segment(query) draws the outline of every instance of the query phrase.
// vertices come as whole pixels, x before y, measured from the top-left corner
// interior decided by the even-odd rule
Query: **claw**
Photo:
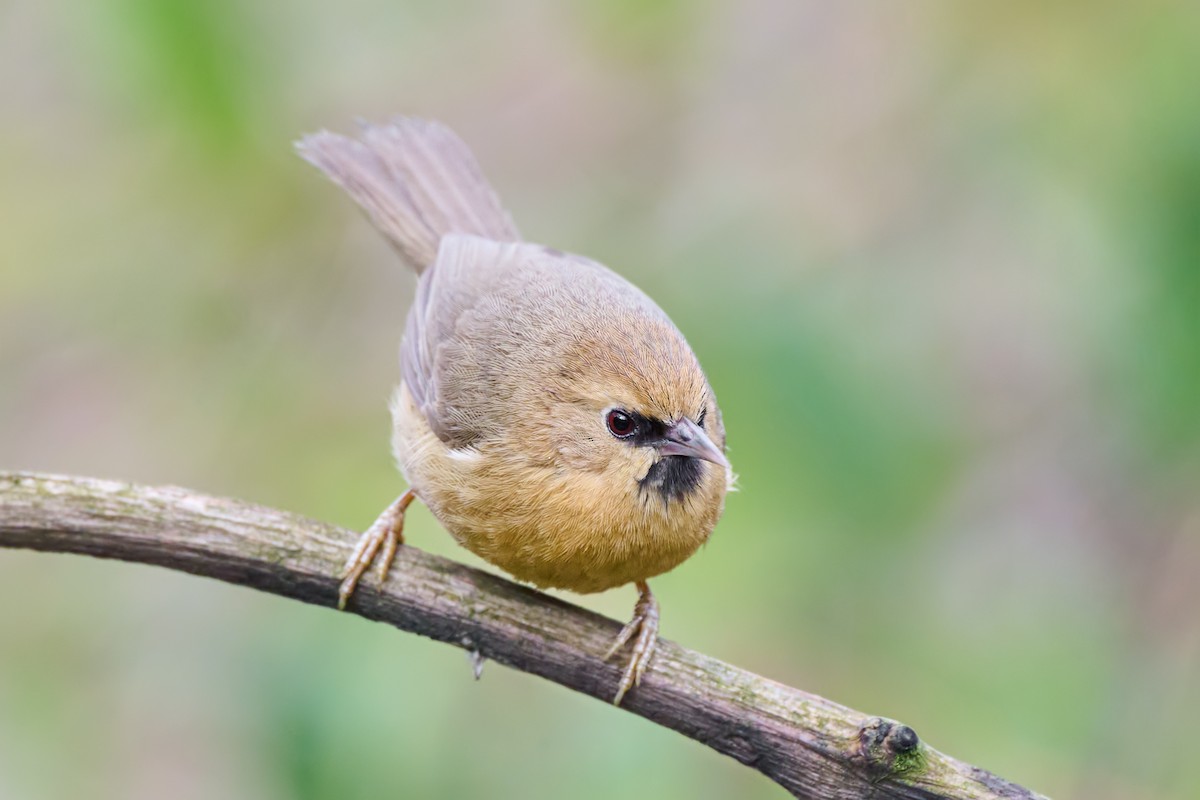
[[[659,607],[648,586],[643,580],[636,583],[639,593],[639,597],[632,620],[624,626],[606,655],[605,660],[609,659],[635,635],[633,649],[614,700],[614,705],[619,705],[627,692],[639,684],[656,647],[659,624]]]
[[[339,588],[337,608],[343,610],[365,572],[376,559],[382,547],[383,553],[378,562],[379,583],[383,583],[403,539],[404,512],[417,495],[410,488],[383,511],[375,521],[360,538],[339,577],[343,579]]]
[[[610,660],[617,651],[628,642],[631,637],[639,628],[641,624],[641,618],[635,614],[635,617],[628,623],[624,626],[604,656],[605,661]]]

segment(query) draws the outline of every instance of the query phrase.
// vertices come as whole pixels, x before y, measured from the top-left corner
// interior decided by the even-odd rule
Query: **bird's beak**
[[[701,427],[686,417],[669,425],[658,449],[663,455],[676,455],[693,457],[708,461],[726,469],[730,466],[726,457],[709,438]]]

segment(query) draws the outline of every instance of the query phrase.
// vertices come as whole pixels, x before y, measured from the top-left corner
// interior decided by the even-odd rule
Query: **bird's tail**
[[[441,123],[397,116],[386,125],[363,125],[359,140],[324,131],[308,135],[296,143],[297,152],[339,185],[362,207],[376,226],[420,273],[434,262],[441,238],[450,233],[472,234],[500,241],[517,241],[521,238],[465,142]]]

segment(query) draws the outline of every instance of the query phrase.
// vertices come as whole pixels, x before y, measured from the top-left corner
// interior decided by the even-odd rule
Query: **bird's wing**
[[[451,447],[468,447],[489,433],[503,416],[491,412],[505,379],[498,368],[504,349],[509,348],[513,333],[523,326],[521,309],[509,309],[512,315],[506,315],[505,286],[512,286],[522,266],[522,253],[528,246],[515,243],[503,243],[468,235],[450,235],[443,238],[434,266],[421,275],[401,346],[402,379],[436,435]]]

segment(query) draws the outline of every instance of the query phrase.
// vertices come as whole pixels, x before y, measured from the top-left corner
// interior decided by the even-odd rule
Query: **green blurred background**
[[[306,2],[211,0],[9,0],[0,18],[0,466],[179,484],[274,505],[361,530],[402,487],[389,456],[386,399],[397,377],[397,342],[415,281],[343,195],[290,151],[298,133],[404,112],[444,119],[472,145],[528,238],[599,258],[647,289],[689,335],[721,400],[740,484],[710,545],[655,585],[666,637],[865,711],[905,720],[934,746],[1060,798],[1197,798],[1200,776],[1191,761],[1200,682],[1200,7],[1193,3],[1004,4],[751,2]],[[729,759],[604,704],[491,664],[476,684],[462,652],[351,617],[164,570],[62,556],[0,551],[0,798],[780,797],[779,789]],[[414,545],[470,561],[421,509],[408,530]],[[625,619],[635,593],[622,589],[580,602]]]

